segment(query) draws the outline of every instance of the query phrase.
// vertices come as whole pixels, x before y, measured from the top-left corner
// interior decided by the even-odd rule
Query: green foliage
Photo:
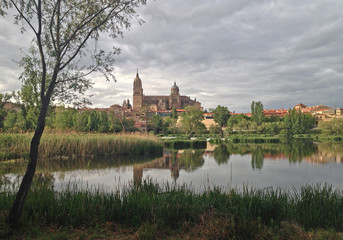
[[[285,133],[287,139],[290,139],[294,137],[292,135],[305,133],[305,132],[314,127],[315,122],[315,118],[311,115],[302,113],[300,109],[298,111],[295,109],[289,109],[288,113],[284,118],[284,124],[285,128],[284,135]]]
[[[7,113],[4,108],[5,103],[7,102],[11,99],[13,95],[11,94],[6,93],[4,94],[0,93],[0,130],[3,129],[4,122],[7,115]]]
[[[203,165],[205,162],[204,157],[203,159],[204,150],[185,150],[181,155],[179,158],[180,163],[184,169],[188,172],[192,172],[194,171]]]
[[[214,150],[214,158],[218,165],[222,164],[226,164],[227,163],[229,159],[231,154],[230,153],[227,148],[227,145],[225,144],[221,144],[217,146],[216,146]]]
[[[213,111],[214,115],[214,121],[221,127],[227,126],[226,125],[228,120],[230,116],[230,112],[227,107],[222,106],[218,105]]]
[[[7,132],[8,131],[12,129],[14,129],[15,123],[16,125],[17,115],[15,111],[10,111],[7,113],[6,120],[4,122],[4,128]]]
[[[163,118],[163,133],[166,134],[176,134],[180,131],[179,130],[177,126],[177,119],[168,116]]]
[[[334,134],[342,135],[343,133],[343,118],[335,118],[330,121],[324,121],[320,122],[318,127],[322,130],[323,133],[327,135]]]
[[[163,120],[161,116],[157,114],[156,114],[152,116],[149,122],[148,127],[148,132],[153,131],[155,135],[156,134],[162,132],[164,126],[163,125]]]
[[[161,154],[163,146],[157,139],[142,135],[131,135],[126,135],[94,134],[46,134],[42,139],[40,146],[40,158],[45,160],[45,161],[57,159],[78,159],[86,157],[92,158],[99,157],[105,157],[123,155],[138,155]],[[5,155],[0,155],[0,160],[27,158],[29,150],[30,134],[0,134],[0,153],[4,152],[9,153]]]
[[[220,132],[220,127],[217,125],[215,125],[211,124],[209,128],[210,135],[211,134],[219,134]]]
[[[262,169],[264,160],[263,150],[262,150],[261,146],[256,146],[258,147],[253,148],[251,154],[252,152],[252,157],[251,164],[253,169]]]
[[[173,107],[172,110],[172,118],[174,119],[178,119],[178,115],[175,107]]]
[[[189,148],[196,149],[205,149],[207,144],[206,140],[165,140],[163,143],[165,148],[178,149],[185,149]]]
[[[205,126],[202,122],[203,118],[203,113],[199,109],[191,107],[187,107],[186,110],[188,110],[181,115],[181,126],[184,132],[189,136],[190,136],[195,133],[201,133],[206,131],[206,127]]]
[[[248,121],[249,119],[250,121],[250,118],[243,114],[239,114],[241,115],[236,115],[230,116],[230,117],[227,122],[227,126],[229,127],[233,127],[235,125],[239,123],[244,119]]]
[[[72,129],[74,125],[75,120],[76,110],[72,108],[68,108],[66,109],[63,107],[56,109],[56,110],[54,126],[57,128],[62,129]]]
[[[225,228],[225,232],[229,232],[244,224],[249,225],[258,223],[280,229],[285,237],[284,222],[295,222],[306,229],[322,229],[343,231],[343,195],[341,191],[334,190],[329,186],[305,186],[298,191],[290,192],[285,192],[279,189],[273,190],[267,190],[245,189],[240,192],[235,190],[225,191],[221,188],[215,187],[201,193],[194,193],[189,187],[165,184],[161,185],[146,180],[141,185],[124,188],[121,192],[107,193],[100,190],[81,190],[73,186],[56,194],[51,184],[51,176],[46,175],[36,177],[32,190],[29,194],[23,217],[23,222],[33,224],[75,227],[93,227],[99,224],[111,223],[136,227],[145,226],[140,231],[142,237],[149,237],[159,229],[178,229],[186,223],[199,224],[198,220],[208,213],[209,209],[214,213],[230,221],[235,221],[236,227]],[[14,193],[9,191],[5,194],[0,194],[0,209],[6,212],[14,198]],[[4,190],[10,187],[2,184]],[[217,233],[212,231],[212,236]],[[211,223],[207,221],[207,225]]]
[[[251,120],[257,124],[259,126],[261,125],[264,120],[263,107],[263,106],[262,102],[255,102],[253,101],[251,105]]]

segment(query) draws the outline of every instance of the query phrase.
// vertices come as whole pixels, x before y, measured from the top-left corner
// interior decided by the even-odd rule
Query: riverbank
[[[152,135],[140,134],[136,133],[130,134],[119,134],[81,133],[72,132],[68,133],[44,133],[42,137],[39,152],[39,157],[45,160],[69,158],[70,159],[76,159],[85,157],[89,158],[110,157],[125,155],[147,155],[151,154],[155,155],[162,154],[163,149],[163,145],[159,139]],[[19,159],[28,159],[30,143],[32,136],[29,132],[24,134],[0,134],[0,161]]]
[[[43,177],[33,185],[26,203],[19,231],[12,238],[37,238],[46,239],[46,234],[58,237],[57,239],[68,239],[72,236],[89,240],[91,236],[101,238],[119,239],[124,237],[130,239],[232,239],[331,239],[327,237],[342,237],[343,223],[343,192],[335,190],[328,186],[307,186],[296,192],[285,192],[278,189],[267,189],[263,190],[245,189],[241,191],[233,189],[228,191],[218,188],[213,188],[202,193],[195,193],[189,188],[184,186],[161,185],[149,181],[137,186],[129,186],[121,192],[107,193],[97,190],[80,190],[74,187],[57,194]],[[8,228],[5,224],[5,217],[12,203],[14,196],[8,184],[2,182],[2,194],[0,194],[0,230],[1,236],[10,237]]]

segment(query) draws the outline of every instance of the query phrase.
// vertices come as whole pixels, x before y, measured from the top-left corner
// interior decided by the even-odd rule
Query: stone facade
[[[193,101],[189,96],[180,96],[179,89],[175,82],[171,89],[170,95],[145,96],[143,93],[142,82],[139,76],[138,71],[135,77],[133,85],[133,109],[140,109],[147,106],[149,111],[161,111],[172,110],[173,108],[178,109],[182,109],[188,106],[192,106],[202,110],[201,103],[196,100],[196,97]]]

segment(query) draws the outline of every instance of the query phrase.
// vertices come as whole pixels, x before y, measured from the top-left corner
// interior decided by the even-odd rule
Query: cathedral
[[[142,82],[139,76],[138,71],[133,83],[133,109],[140,109],[143,107],[147,106],[149,111],[161,111],[172,110],[173,108],[178,109],[183,109],[188,106],[196,107],[202,111],[201,102],[196,101],[196,97],[193,101],[189,96],[181,96],[179,93],[179,88],[175,82],[171,89],[170,95],[160,96],[145,96],[143,93]]]

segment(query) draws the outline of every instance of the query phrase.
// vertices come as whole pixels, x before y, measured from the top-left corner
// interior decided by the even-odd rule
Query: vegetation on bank
[[[123,155],[161,155],[163,150],[163,146],[160,140],[154,136],[136,133],[134,134],[121,134],[117,135],[113,134],[92,134],[70,133],[45,133],[42,138],[39,150],[39,158],[47,160],[67,158],[70,159],[88,157],[88,158],[113,157]],[[26,134],[0,134],[0,161],[15,159],[28,159],[30,142],[32,135],[28,133]]]
[[[162,185],[149,181],[137,186],[128,186],[122,192],[108,193],[97,190],[81,190],[72,187],[57,194],[51,185],[51,178],[38,175],[29,194],[22,218],[22,229],[26,226],[50,226],[76,228],[86,228],[111,224],[118,226],[141,229],[143,240],[147,233],[158,239],[158,234],[167,234],[171,231],[182,232],[189,234],[199,234],[198,237],[203,237],[205,233],[212,239],[228,239],[232,238],[241,239],[262,239],[275,237],[283,231],[285,225],[293,225],[303,234],[310,230],[324,229],[338,231],[343,231],[343,192],[333,189],[329,186],[306,186],[297,191],[286,192],[279,189],[269,190],[244,189],[240,191],[232,189],[227,192],[220,188],[216,188],[199,193],[195,193],[186,186]],[[9,183],[3,181],[1,185],[3,192],[0,196],[0,208],[2,213],[8,211],[14,199],[14,194]],[[4,220],[4,214],[0,214],[0,228],[1,234],[6,234],[7,229]],[[211,228],[212,233],[198,231],[192,232],[196,227],[203,224]],[[279,239],[287,239],[286,235]]]
[[[189,148],[196,149],[205,149],[207,144],[207,141],[205,140],[185,140],[179,139],[174,140],[165,140],[163,141],[163,145],[165,148],[178,149],[185,149]]]

